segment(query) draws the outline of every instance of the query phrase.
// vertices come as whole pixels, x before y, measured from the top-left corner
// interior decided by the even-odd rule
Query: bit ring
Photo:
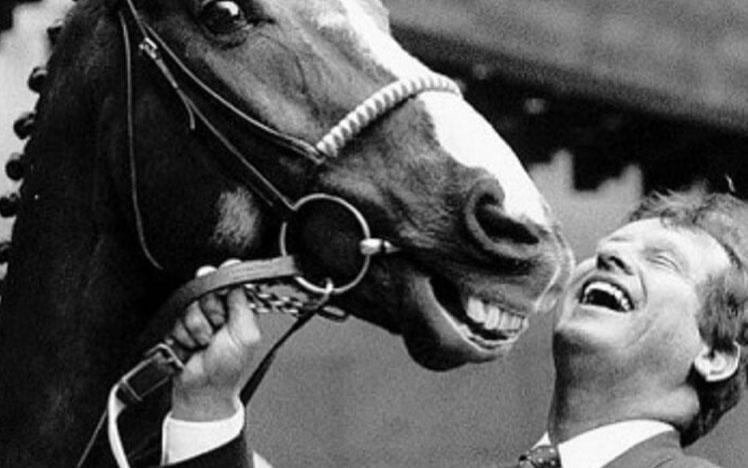
[[[311,293],[322,296],[329,295],[333,296],[342,294],[352,289],[360,284],[369,269],[371,261],[371,253],[363,252],[359,249],[363,258],[361,267],[356,276],[349,282],[341,286],[334,286],[330,289],[329,283],[324,286],[320,286],[300,275],[294,277],[297,284],[305,290]],[[340,205],[353,215],[359,226],[362,236],[362,242],[371,238],[371,232],[368,223],[358,209],[348,202],[338,197],[322,193],[314,193],[306,196],[298,200],[293,206],[293,212],[296,213],[304,206],[317,202],[331,202]],[[279,245],[280,251],[283,256],[289,255],[287,245],[287,239],[289,227],[291,219],[282,224],[279,236]]]

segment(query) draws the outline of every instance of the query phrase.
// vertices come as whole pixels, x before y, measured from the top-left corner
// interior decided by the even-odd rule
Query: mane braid
[[[64,19],[56,19],[46,30],[46,34],[50,51],[46,64],[35,66],[32,70],[27,80],[28,88],[39,95],[32,111],[22,113],[14,122],[13,127],[14,132],[19,139],[26,140],[26,149],[34,139],[34,130],[40,103],[44,97],[49,76],[48,65],[54,56],[58,40],[65,25]],[[33,166],[32,156],[29,155],[25,152],[16,152],[11,154],[6,161],[5,168],[6,176],[13,182],[19,182],[17,190],[8,192],[0,198],[0,217],[7,218],[13,218],[17,215],[21,202],[21,197],[26,181],[26,177]],[[8,239],[0,241],[0,266],[9,264],[12,248],[12,232]],[[0,298],[2,295],[2,288],[7,269],[0,273]]]

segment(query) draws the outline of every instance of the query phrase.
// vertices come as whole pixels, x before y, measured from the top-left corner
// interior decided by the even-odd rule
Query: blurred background
[[[596,238],[615,227],[642,194],[651,190],[703,186],[748,195],[748,167],[742,155],[748,146],[748,1],[738,0],[387,0],[395,34],[409,50],[434,68],[462,82],[468,100],[486,116],[513,147],[560,218],[578,259],[590,255]],[[278,467],[485,467],[497,460],[509,460],[526,449],[542,434],[553,378],[550,350],[550,317],[541,317],[505,361],[438,374],[413,365],[399,339],[369,325],[353,321],[343,325],[314,322],[283,351],[250,408],[252,444]],[[33,66],[45,63],[49,45],[46,29],[70,7],[70,0],[21,1],[5,0],[0,5],[0,151],[5,155],[23,151],[23,143],[12,133],[13,120],[33,107],[36,97],[25,84]],[[728,468],[748,467],[748,402],[729,413],[714,432],[689,450]],[[268,342],[289,324],[272,318],[263,323]],[[12,219],[0,223],[0,236],[8,238]],[[16,187],[2,176],[0,191],[11,191]]]

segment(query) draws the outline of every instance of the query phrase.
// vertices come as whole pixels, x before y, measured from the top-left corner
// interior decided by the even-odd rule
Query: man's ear
[[[725,380],[731,377],[737,372],[740,362],[741,348],[737,343],[733,343],[732,349],[728,350],[716,350],[705,344],[694,360],[694,366],[696,370],[706,382],[717,382]]]

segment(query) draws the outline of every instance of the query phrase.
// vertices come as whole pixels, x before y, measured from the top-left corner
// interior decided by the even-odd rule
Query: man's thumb
[[[228,294],[226,299],[228,308],[228,317],[227,326],[231,334],[237,338],[244,346],[253,346],[259,343],[261,336],[255,315],[251,310],[249,301],[246,296],[244,289],[240,286],[231,290]]]

